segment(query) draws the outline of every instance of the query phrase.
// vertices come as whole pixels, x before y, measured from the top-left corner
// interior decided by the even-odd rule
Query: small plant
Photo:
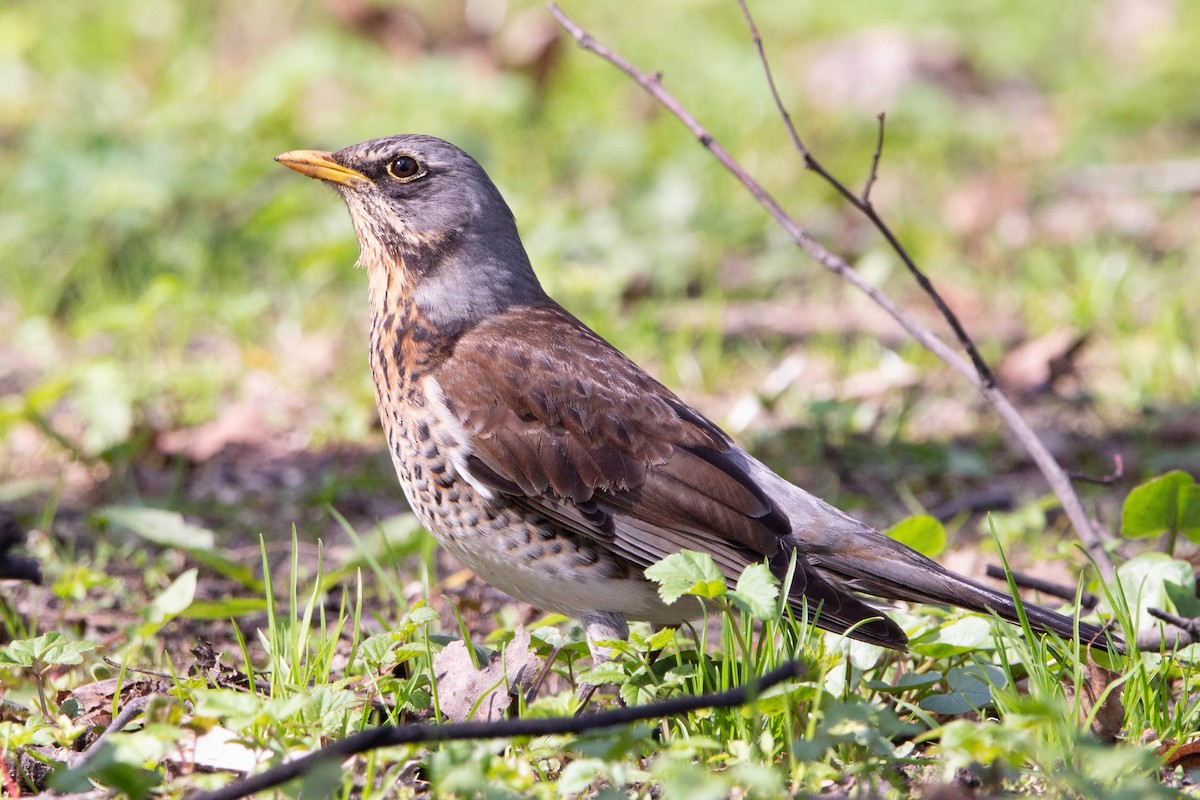
[[[46,720],[51,720],[54,716],[46,692],[45,682],[48,674],[58,667],[80,665],[84,654],[94,651],[97,647],[95,643],[84,641],[71,641],[56,631],[51,631],[35,638],[13,642],[0,649],[0,667],[14,667],[33,678],[37,693],[39,709]]]
[[[1165,551],[1173,556],[1179,535],[1194,543],[1200,543],[1200,487],[1191,475],[1181,470],[1175,470],[1145,482],[1134,488],[1127,497],[1122,509],[1121,534],[1130,539],[1143,539],[1167,536]]]
[[[1200,617],[1200,602],[1197,598],[1195,572],[1190,562],[1174,557],[1180,536],[1194,543],[1200,543],[1200,488],[1192,476],[1180,470],[1175,470],[1145,482],[1134,488],[1124,502],[1121,518],[1121,534],[1129,539],[1151,539],[1165,537],[1163,552],[1153,551],[1142,552],[1121,565],[1117,573],[1133,606],[1135,630],[1149,622],[1149,609],[1158,609],[1186,618]]]

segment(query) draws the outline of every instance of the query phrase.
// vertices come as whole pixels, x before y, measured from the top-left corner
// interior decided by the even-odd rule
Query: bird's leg
[[[627,640],[629,633],[628,625],[622,615],[612,612],[595,612],[581,617],[586,639],[593,662],[593,668],[611,659],[612,648],[599,644],[604,641]],[[585,708],[597,688],[594,684],[584,683],[578,689],[579,704],[577,715]]]

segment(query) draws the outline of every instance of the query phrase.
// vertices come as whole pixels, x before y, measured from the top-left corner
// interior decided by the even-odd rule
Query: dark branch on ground
[[[83,770],[95,758],[104,742],[115,734],[120,732],[142,713],[149,703],[159,696],[152,694],[135,698],[129,701],[111,723],[70,765],[74,770]]]
[[[1018,587],[1030,589],[1061,599],[1074,602],[1077,596],[1077,587],[1053,582],[1022,572],[1014,571],[1010,573],[1013,581]],[[1099,604],[1099,598],[1091,592],[1078,593],[1079,605],[1085,609],[1093,609]],[[1000,565],[990,564],[986,568],[987,577],[1002,581],[1007,580],[1004,568]]]
[[[1153,629],[1139,632],[1136,645],[1139,650],[1153,652],[1170,651],[1200,642],[1200,617],[1185,618],[1150,606],[1146,612],[1174,630],[1161,630]]]
[[[726,708],[748,704],[770,687],[803,676],[805,671],[801,662],[791,661],[744,686],[723,692],[675,698],[643,706],[610,710],[582,716],[443,724],[385,725],[364,731],[333,743],[315,752],[213,791],[192,793],[186,800],[237,800],[277,786],[302,776],[324,764],[383,747],[474,739],[488,739],[577,734],[645,720],[657,719],[706,708]]]
[[[1150,606],[1146,612],[1171,627],[1169,629],[1157,628],[1148,629],[1138,632],[1135,644],[1136,650],[1150,652],[1171,651],[1200,641],[1200,618],[1185,618]],[[1011,571],[1012,582],[1019,587],[1029,589],[1072,602],[1076,601],[1077,591],[1075,587],[1046,580],[1023,572]],[[1094,609],[1099,603],[1099,597],[1091,592],[1078,593],[1079,606],[1084,609]],[[1002,581],[1007,580],[1003,566],[990,564],[986,568],[987,577]]]

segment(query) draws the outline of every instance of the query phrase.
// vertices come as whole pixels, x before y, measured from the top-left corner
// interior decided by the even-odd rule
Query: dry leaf
[[[523,626],[518,626],[512,639],[505,648],[503,658],[495,652],[489,662],[481,671],[475,668],[464,643],[458,640],[446,646],[434,659],[434,672],[441,712],[452,721],[493,721],[503,718],[512,701],[512,694],[530,684],[536,671],[537,657],[530,649],[530,636]]]
[[[1124,722],[1124,710],[1122,700],[1123,685],[1119,685],[1109,690],[1110,684],[1119,677],[1117,673],[1110,672],[1089,659],[1087,681],[1081,685],[1080,712],[1081,721],[1086,721],[1091,716],[1091,731],[1100,741],[1111,743],[1115,742]],[[1069,702],[1074,700],[1070,687],[1066,687]]]
[[[1157,752],[1160,757],[1165,757],[1164,762],[1165,769],[1170,770],[1181,768],[1186,772],[1190,772],[1200,770],[1200,740],[1193,740],[1176,748],[1174,743],[1164,743]]]
[[[121,696],[118,702],[118,711],[133,699],[170,692],[170,687],[167,682],[157,678],[138,680],[112,678],[81,685],[67,692],[60,693],[57,700],[61,703],[69,697],[79,704],[80,712],[75,719],[97,727],[106,728],[112,723],[112,714],[114,694],[120,687]]]

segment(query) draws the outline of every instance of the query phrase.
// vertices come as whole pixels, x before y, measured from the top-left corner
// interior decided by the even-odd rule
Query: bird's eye
[[[387,169],[388,173],[398,180],[403,181],[408,181],[420,176],[423,172],[423,168],[418,161],[410,156],[401,156],[388,164]]]

